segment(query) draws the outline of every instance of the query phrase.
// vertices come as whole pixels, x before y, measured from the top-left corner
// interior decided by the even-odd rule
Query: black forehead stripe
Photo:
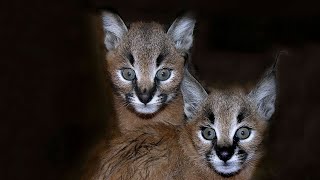
[[[156,61],[156,66],[159,67],[161,63],[165,60],[167,55],[169,54],[168,49],[167,51],[164,47],[161,52],[157,58]]]
[[[214,124],[215,118],[214,113],[209,109],[205,109],[204,114],[205,112],[205,116],[209,119],[211,124]]]
[[[159,65],[163,62],[164,58],[164,55],[163,54],[159,54],[159,55],[156,60],[156,66],[159,67]]]
[[[245,108],[241,109],[241,110],[237,116],[237,122],[240,123],[244,120],[242,119],[245,119],[246,114],[244,113],[246,113],[246,109]]]
[[[208,117],[212,125],[213,123],[214,125],[215,117],[213,113],[214,112],[209,112]]]
[[[127,58],[128,58],[129,61],[132,66],[134,66],[134,60],[135,62],[133,55],[130,53],[129,53]]]
[[[243,113],[240,113],[237,117],[237,123],[241,123],[243,119]]]

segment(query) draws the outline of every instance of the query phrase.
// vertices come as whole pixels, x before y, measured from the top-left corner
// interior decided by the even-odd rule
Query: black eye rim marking
[[[133,82],[131,81],[134,81],[136,79],[136,75],[134,70],[131,68],[121,68],[120,71],[121,71],[121,75],[125,80]],[[134,78],[130,80],[124,77],[124,71],[126,70],[132,70],[133,73],[134,71]]]
[[[216,133],[216,131],[211,127],[205,126],[201,126],[203,127],[200,127],[202,137],[207,140],[210,141],[212,141],[216,139],[217,138]],[[204,135],[204,131],[208,129],[213,130],[214,134],[214,137],[211,139],[205,137]]]
[[[234,135],[234,139],[237,143],[239,140],[244,140],[249,138],[252,132],[252,128],[251,128],[247,126],[241,126],[243,127],[239,127],[236,131]],[[248,129],[248,133],[249,132],[247,137],[245,138],[241,138],[237,136],[238,131],[241,129],[244,129],[242,128]]]

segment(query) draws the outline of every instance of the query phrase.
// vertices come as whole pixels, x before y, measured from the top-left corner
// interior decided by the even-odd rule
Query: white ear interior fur
[[[108,11],[106,11],[102,13],[103,28],[105,33],[105,38],[104,42],[106,47],[108,50],[112,50],[118,46],[120,41],[121,40],[123,35],[128,31],[126,26],[120,17],[117,15]]]
[[[185,114],[189,120],[193,117],[198,110],[199,106],[204,100],[208,95],[204,88],[201,85],[188,71],[189,70],[185,70],[185,72],[183,80],[181,85],[181,89],[184,101],[184,110]]]
[[[182,50],[187,51],[191,48],[193,41],[193,32],[195,25],[195,19],[194,19],[190,16],[182,16],[184,17],[177,18],[172,24],[168,30],[167,34],[171,37],[174,42],[177,49],[181,49]]]
[[[252,90],[249,94],[249,98],[256,104],[258,112],[264,119],[269,120],[273,114],[275,110],[275,103],[277,91],[277,87],[275,73],[273,69],[267,72],[257,85],[254,90]]]

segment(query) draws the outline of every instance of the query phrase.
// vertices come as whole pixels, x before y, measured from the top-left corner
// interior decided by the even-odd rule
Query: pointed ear
[[[169,35],[174,42],[176,48],[184,51],[188,51],[191,47],[193,42],[193,32],[195,25],[195,20],[190,13],[187,15],[183,16],[176,19],[172,24],[168,30],[167,34]]]
[[[112,50],[116,48],[119,44],[120,41],[125,33],[128,31],[126,26],[120,17],[116,14],[112,13],[108,11],[104,11],[102,14],[103,29],[104,29],[105,34],[105,38],[104,42],[107,49],[108,50]]]
[[[201,85],[188,71],[189,70],[185,70],[184,77],[181,85],[181,89],[183,97],[184,103],[184,112],[187,117],[188,120],[190,120],[195,114],[198,110],[199,106],[201,103],[208,95],[204,88]]]
[[[253,90],[249,93],[249,97],[256,106],[257,110],[261,117],[267,120],[269,120],[273,114],[275,110],[275,104],[277,92],[276,71],[276,65],[272,65],[274,66],[268,70],[264,75],[263,77]]]

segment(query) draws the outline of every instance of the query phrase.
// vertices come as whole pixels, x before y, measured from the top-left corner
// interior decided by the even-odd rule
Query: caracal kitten
[[[146,23],[144,22],[136,22],[127,27],[119,16],[110,12],[106,11],[102,13],[103,27],[105,34],[105,46],[107,50],[106,57],[106,69],[112,82],[116,114],[119,121],[118,125],[122,133],[132,130],[144,125],[151,125],[154,123],[161,122],[167,124],[179,125],[184,123],[183,108],[183,101],[180,88],[181,82],[183,78],[186,61],[193,41],[193,31],[195,24],[195,20],[189,15],[184,16],[177,18],[167,30],[161,25],[155,22]]]

